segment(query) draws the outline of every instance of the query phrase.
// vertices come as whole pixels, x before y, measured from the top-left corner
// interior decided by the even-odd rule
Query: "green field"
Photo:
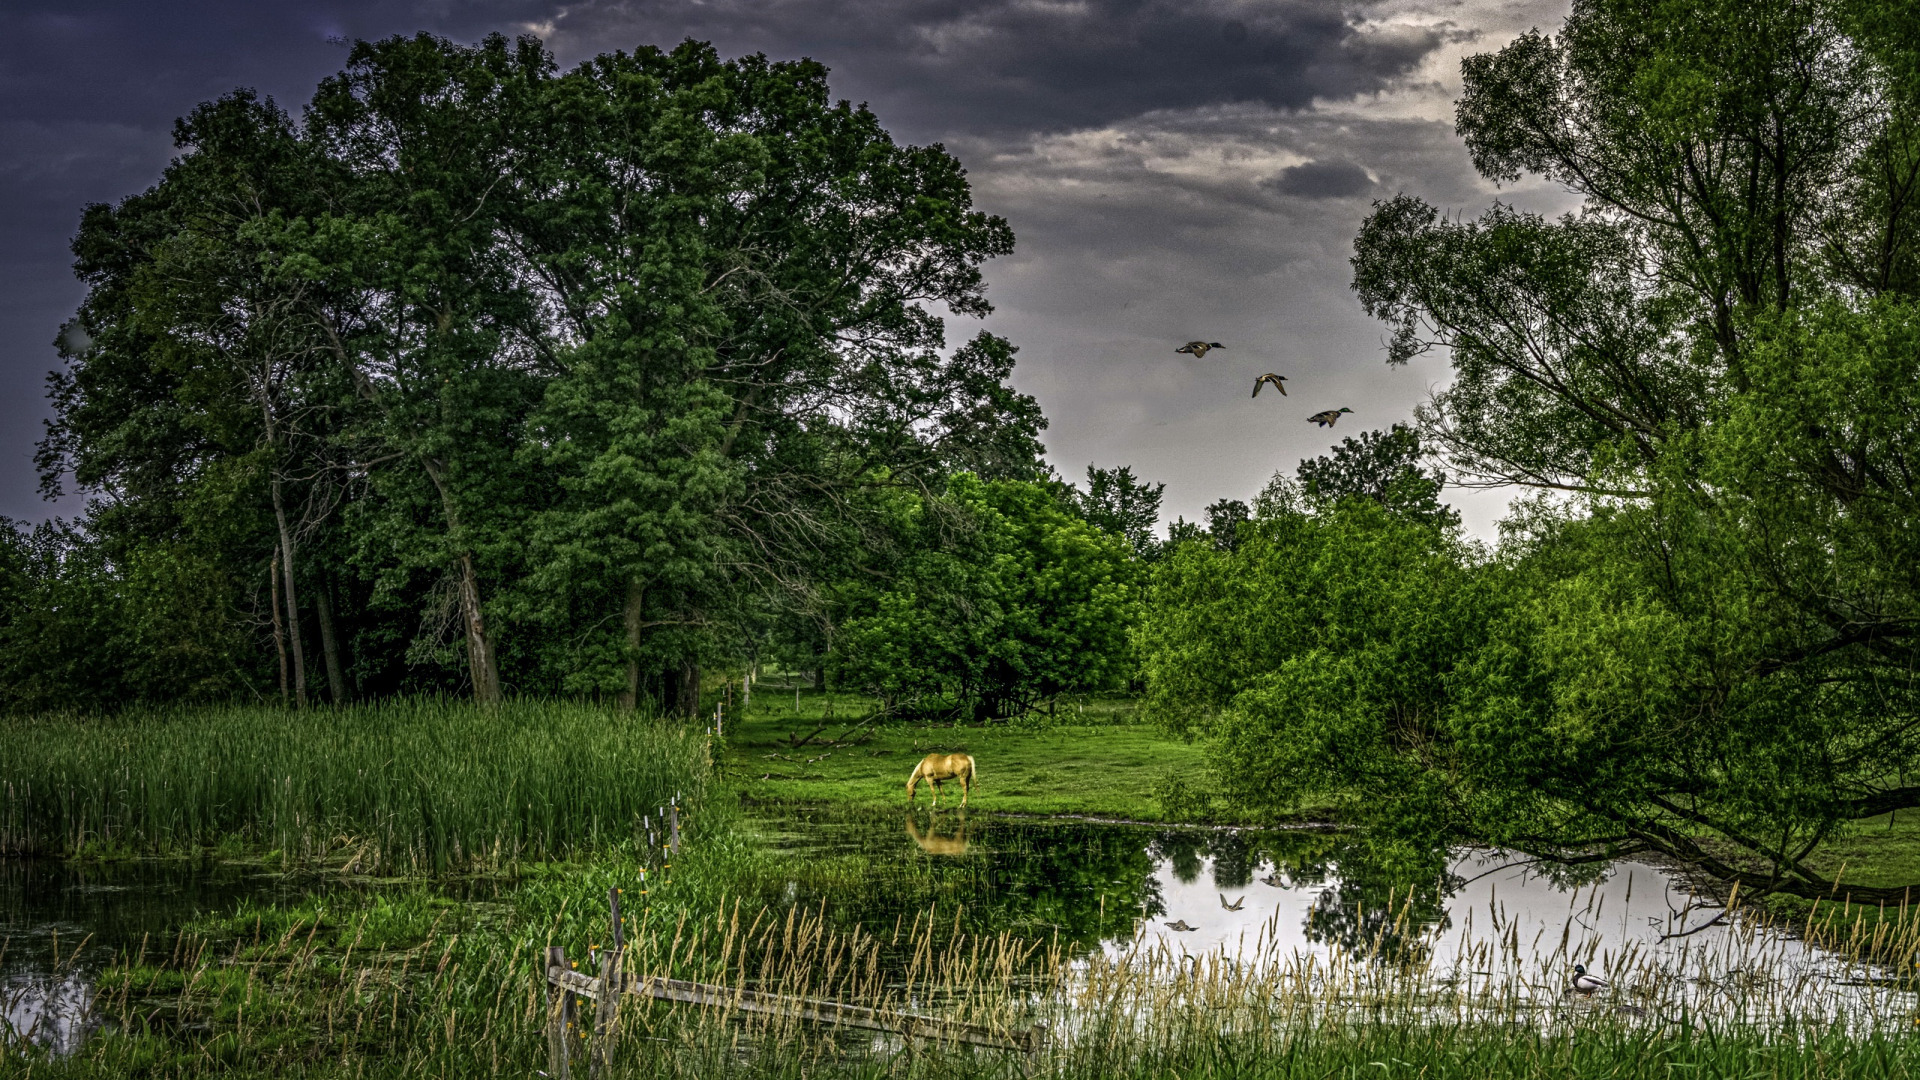
[[[1203,746],[1170,736],[1137,718],[1131,700],[1103,696],[1057,704],[1051,717],[1041,713],[1022,720],[989,726],[878,722],[855,728],[876,706],[869,698],[801,691],[797,710],[793,690],[763,688],[726,737],[725,776],[746,799],[873,808],[905,806],[905,781],[925,753],[967,752],[975,758],[979,781],[968,805],[973,810],[1013,814],[1073,814],[1142,822],[1244,820],[1218,801],[1206,797],[1209,786]],[[941,805],[960,801],[957,786],[948,783]],[[917,801],[929,805],[931,792],[923,783]]]

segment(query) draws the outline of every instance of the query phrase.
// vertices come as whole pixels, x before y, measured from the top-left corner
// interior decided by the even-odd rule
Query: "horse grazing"
[[[975,760],[966,753],[940,754],[928,754],[915,768],[907,783],[910,804],[915,800],[917,784],[924,779],[930,783],[933,789],[934,805],[937,809],[942,781],[958,779],[963,789],[962,807],[966,806],[970,789],[976,778]]]

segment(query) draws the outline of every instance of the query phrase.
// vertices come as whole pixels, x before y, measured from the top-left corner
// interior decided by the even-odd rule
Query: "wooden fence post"
[[[575,1022],[574,994],[557,983],[568,969],[564,946],[549,946],[546,950],[548,1025],[548,1075],[556,1080],[569,1080],[570,1039]]]
[[[621,997],[624,993],[624,937],[620,904],[620,890],[611,887],[608,892],[612,938],[610,946],[602,955],[599,967],[600,982],[589,1061],[589,1076],[595,1080],[606,1075],[613,1034],[617,1023]]]

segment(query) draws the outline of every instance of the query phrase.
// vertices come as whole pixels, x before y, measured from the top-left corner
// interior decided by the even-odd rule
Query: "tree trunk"
[[[280,548],[276,544],[269,569],[271,622],[278,663],[280,694],[283,708],[287,707],[289,692],[289,669],[281,607],[280,588]]]
[[[462,552],[459,561],[460,568],[459,597],[467,632],[468,655],[475,702],[483,704],[495,704],[502,700],[502,696],[494,647],[485,625],[476,570],[470,553]]]
[[[629,581],[623,613],[627,659],[626,670],[626,687],[619,696],[618,703],[622,710],[631,711],[637,708],[640,696],[641,674],[640,650],[644,609],[644,589],[638,578]]]
[[[281,480],[276,470],[270,478],[270,492],[280,539],[280,553],[282,557],[288,647],[292,661],[294,701],[297,706],[303,708],[308,704],[307,699],[304,654],[296,592],[294,546],[283,503]]]
[[[699,665],[691,662],[683,662],[679,669],[677,677],[673,680],[675,693],[674,712],[682,716],[693,718],[698,716],[700,711],[700,683],[701,677]]]
[[[341,664],[330,598],[330,580],[324,579],[316,593],[316,611],[329,687],[330,699],[335,705],[344,704],[347,695],[346,685]]]
[[[494,704],[502,699],[495,648],[485,625],[479,582],[471,551],[463,546],[457,557],[459,571],[458,594],[467,639],[470,673],[475,703]],[[421,456],[422,465],[441,498],[450,534],[457,537],[460,532],[459,516],[438,463],[429,457]]]

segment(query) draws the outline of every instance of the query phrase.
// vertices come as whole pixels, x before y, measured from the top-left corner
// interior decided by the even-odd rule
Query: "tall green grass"
[[[578,704],[520,702],[487,709],[435,699],[302,712],[249,707],[138,712],[110,718],[0,718],[0,853],[73,855],[89,853],[180,854],[238,845],[295,860],[335,860],[354,870],[439,870],[496,867],[633,841],[639,820],[679,796],[683,804],[700,797],[710,774],[706,736],[656,720]]]
[[[1539,1077],[1696,1078],[1906,1078],[1920,1074],[1920,1035],[1900,1024],[1865,1030],[1842,1023],[1706,1024],[1624,1015],[1606,1002],[1565,1002],[1545,1014],[1529,1009],[1497,1016],[1431,1008],[1426,1000],[1383,992],[1365,1001],[1292,980],[1260,981],[1222,964],[1114,965],[1094,978],[1047,940],[950,938],[932,918],[876,931],[839,931],[805,912],[725,909],[708,916],[641,924],[629,941],[628,970],[945,1015],[1008,1031],[1054,1018],[1033,1052],[964,1047],[735,1010],[628,999],[607,1037],[612,1078],[707,1078],[1054,1077],[1058,1080],[1385,1077],[1515,1080]],[[368,914],[343,918],[318,911],[282,924],[259,922],[233,936],[152,941],[101,980],[91,1008],[100,1026],[75,1054],[61,1059],[23,1044],[0,1048],[0,1075],[60,1077],[247,1075],[322,1077],[525,1077],[547,1067],[545,1030],[549,1001],[538,966],[543,934],[531,924],[503,934],[467,934],[436,924],[410,944],[389,939]],[[892,972],[870,963],[885,938],[907,945],[910,967]],[[575,1042],[574,1077],[585,1077],[585,1043]]]

